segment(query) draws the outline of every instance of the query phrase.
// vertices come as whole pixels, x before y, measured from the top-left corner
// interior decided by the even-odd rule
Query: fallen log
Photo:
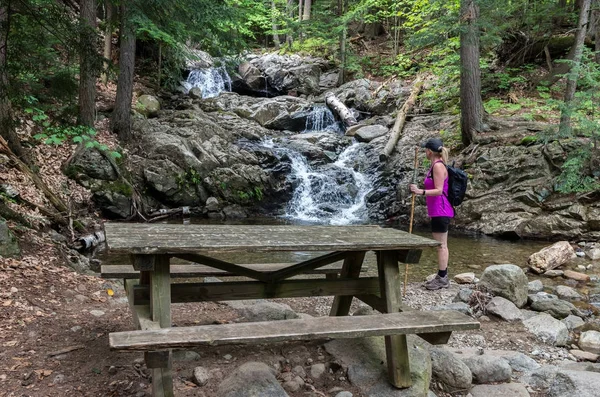
[[[101,243],[105,242],[105,236],[103,231],[96,231],[94,233],[77,238],[74,245],[77,250],[88,250],[96,247]]]
[[[539,274],[557,268],[576,257],[575,251],[568,241],[560,241],[550,246],[544,248],[540,251],[531,255],[528,260],[528,265],[530,269]]]
[[[350,110],[346,107],[344,103],[339,100],[332,92],[328,92],[325,97],[325,103],[333,112],[337,114],[344,124],[348,127],[357,124],[357,121]]]
[[[406,117],[412,109],[421,90],[424,82],[422,76],[418,76],[413,84],[413,88],[409,97],[403,105],[398,111],[396,120],[391,132],[390,137],[379,158],[382,162],[387,160],[393,151],[399,139],[406,120]]]

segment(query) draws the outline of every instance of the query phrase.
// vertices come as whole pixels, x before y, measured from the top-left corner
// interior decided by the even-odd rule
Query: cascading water
[[[341,132],[339,125],[330,109],[324,105],[318,105],[313,107],[306,120],[305,128],[305,132],[320,131],[324,131]]]
[[[186,81],[182,83],[185,88],[188,92],[194,87],[198,87],[202,89],[202,94],[203,98],[208,98],[217,96],[222,92],[227,91],[231,91],[231,80],[224,66],[221,67],[191,70]]]
[[[303,155],[289,148],[275,147],[271,140],[264,144],[283,158],[284,154],[291,162],[291,172],[289,177],[295,187],[292,198],[287,206],[286,217],[296,219],[301,221],[340,225],[364,222],[368,217],[365,198],[373,187],[373,182],[367,174],[362,172],[368,160],[365,151],[366,145],[362,143],[354,143],[343,151],[334,163],[316,166],[312,166]]]

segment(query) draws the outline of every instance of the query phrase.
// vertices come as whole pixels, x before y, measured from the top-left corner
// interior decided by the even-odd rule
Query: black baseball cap
[[[440,153],[441,152],[443,147],[443,143],[441,139],[437,138],[433,138],[429,139],[425,142],[421,144],[421,147],[429,149],[433,151],[434,152]]]

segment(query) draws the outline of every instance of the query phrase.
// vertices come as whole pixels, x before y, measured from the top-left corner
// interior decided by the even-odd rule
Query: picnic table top
[[[352,251],[418,249],[440,245],[437,241],[395,229],[369,225],[345,226],[308,226],[286,225],[199,225],[128,223],[106,222],[104,226],[107,246],[111,252],[137,254],[172,254],[210,252],[234,252],[307,251]]]

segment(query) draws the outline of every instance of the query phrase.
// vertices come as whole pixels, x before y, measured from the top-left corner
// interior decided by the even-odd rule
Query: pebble
[[[232,355],[228,354],[222,357],[226,360],[229,361],[232,359]]]
[[[90,313],[91,314],[96,317],[100,317],[105,315],[105,312],[98,310],[91,310]]]
[[[13,294],[18,292],[19,290],[15,287],[11,287],[10,292],[13,293]]]
[[[75,326],[69,329],[73,332],[77,332],[83,328],[80,326]]]

